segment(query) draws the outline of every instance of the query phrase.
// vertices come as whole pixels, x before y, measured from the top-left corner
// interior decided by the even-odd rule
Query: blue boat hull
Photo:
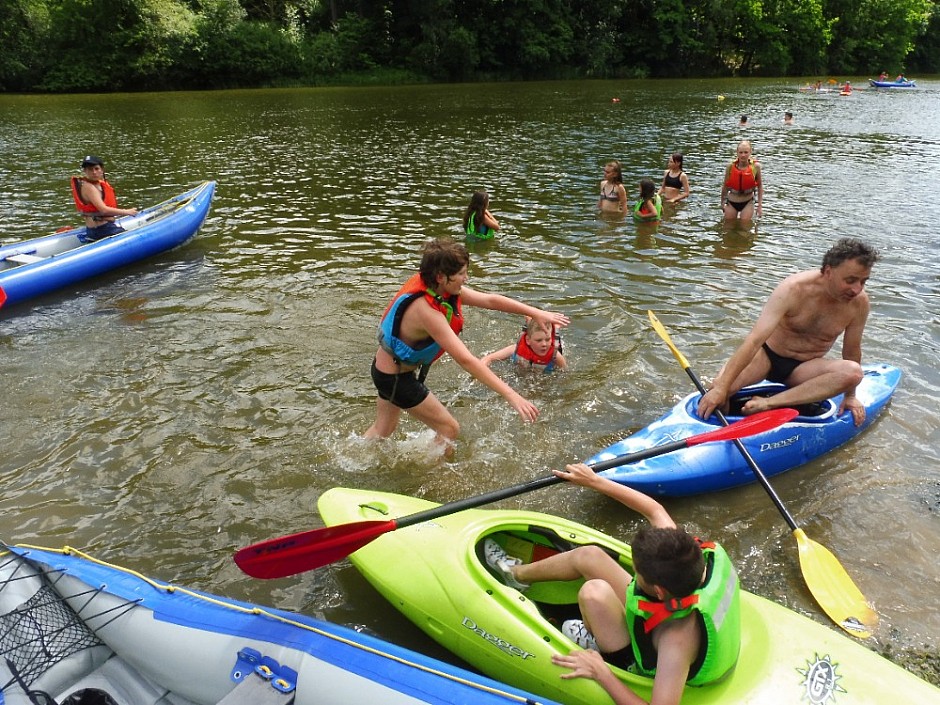
[[[553,703],[470,672],[323,620],[221,597],[155,581],[134,572],[94,560],[71,549],[56,551],[16,545],[0,552],[0,705],[33,705],[21,685],[50,694],[58,703],[77,690],[92,686],[110,693],[120,705],[215,705],[221,701],[259,705],[286,705],[289,694],[295,696],[294,705],[506,705],[522,703]],[[257,665],[266,666],[273,678],[264,678],[254,672]]]
[[[206,218],[215,190],[215,182],[209,181],[166,202],[141,211],[137,215],[120,218],[117,222],[128,229],[124,232],[89,244],[79,240],[85,229],[77,228],[47,236],[0,246],[0,306],[22,302],[145,259],[183,244],[193,237]]]
[[[842,445],[870,426],[890,399],[901,378],[901,370],[886,364],[864,365],[865,375],[855,394],[866,408],[866,420],[856,428],[849,412],[837,414],[842,395],[829,399],[812,409],[813,415],[803,415],[773,430],[742,439],[743,443],[764,473],[769,477],[806,463]],[[620,467],[603,473],[607,477],[652,495],[683,496],[723,490],[757,481],[735,444],[725,442],[702,444]],[[714,430],[721,425],[715,416],[705,422],[694,413],[700,396],[696,393],[688,396],[662,417],[645,428],[597,453],[588,462],[599,462]],[[782,391],[783,385],[765,382],[742,389],[735,398]],[[732,414],[727,417],[732,422],[741,418]]]
[[[869,79],[870,85],[875,88],[895,89],[914,88],[916,87],[916,81],[880,81],[872,79]]]

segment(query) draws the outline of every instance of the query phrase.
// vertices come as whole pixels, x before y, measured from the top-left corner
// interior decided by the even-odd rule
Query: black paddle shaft
[[[509,498],[565,481],[561,477],[551,475],[524,483],[441,505],[428,510],[403,517],[395,520],[396,528],[402,528],[494,502]],[[590,465],[591,469],[596,473],[671,452],[688,446],[688,440],[680,440],[624,455]]]
[[[798,527],[795,521],[758,465],[740,439],[735,438],[733,441],[743,456],[748,465],[772,500],[778,510],[782,515],[792,531],[796,531]],[[691,367],[686,366],[685,371],[701,394],[705,395],[707,391]],[[714,413],[725,427],[731,424],[721,411],[716,408]]]

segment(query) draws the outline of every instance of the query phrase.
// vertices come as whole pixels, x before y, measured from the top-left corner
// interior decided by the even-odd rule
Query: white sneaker
[[[576,619],[571,619],[563,622],[561,631],[567,637],[584,649],[599,651],[595,638],[587,628],[582,620]]]
[[[513,574],[512,567],[523,564],[521,560],[508,554],[495,540],[488,538],[484,542],[484,553],[487,564],[501,576],[504,583],[508,586],[521,591],[526,589],[530,586],[517,580]]]

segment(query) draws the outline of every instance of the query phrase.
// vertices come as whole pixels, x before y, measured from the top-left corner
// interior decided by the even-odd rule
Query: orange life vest
[[[726,173],[726,177],[724,185],[728,188],[740,193],[749,194],[755,190],[760,181],[757,167],[751,158],[744,169],[739,168],[735,159],[730,163]]]
[[[72,176],[70,179],[72,194],[78,211],[84,215],[93,217],[106,215],[96,210],[93,205],[87,203],[82,199],[81,192],[81,182],[88,180],[77,176]],[[117,208],[116,195],[111,185],[106,180],[102,179],[97,182],[88,181],[88,183],[98,187],[101,193],[104,204],[112,208]]]

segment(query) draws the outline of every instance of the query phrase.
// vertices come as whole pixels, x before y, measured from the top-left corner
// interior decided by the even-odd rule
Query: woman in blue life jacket
[[[500,395],[527,421],[535,421],[539,412],[533,403],[524,398],[504,382],[475,356],[458,337],[463,325],[462,305],[533,317],[544,328],[569,325],[569,318],[561,313],[547,312],[502,295],[479,292],[467,286],[469,257],[466,247],[450,238],[442,238],[425,243],[419,272],[410,278],[393,298],[381,320],[378,333],[379,345],[372,366],[372,378],[378,392],[376,419],[365,433],[366,438],[387,438],[396,430],[403,410],[436,431],[436,441],[445,447],[445,454],[451,454],[460,430],[459,423],[424,384],[427,368],[445,352],[475,378]]]
[[[463,219],[464,230],[466,235],[477,239],[492,239],[500,229],[500,225],[489,210],[489,196],[487,192],[481,190],[473,193]]]
[[[552,663],[571,670],[560,675],[561,679],[590,678],[604,688],[616,705],[631,705],[644,702],[610,670],[609,662],[654,679],[651,702],[657,705],[679,705],[686,685],[704,685],[722,680],[734,668],[741,647],[739,579],[726,551],[718,543],[702,542],[677,525],[661,504],[647,495],[598,475],[589,466],[579,463],[553,472],[557,477],[598,492],[643,515],[650,524],[639,529],[631,542],[634,576],[600,547],[588,544],[528,563],[507,553],[492,537],[484,540],[485,561],[505,584],[524,592],[534,582],[585,579],[577,596],[582,619],[565,620],[560,631],[581,648],[552,658]]]

